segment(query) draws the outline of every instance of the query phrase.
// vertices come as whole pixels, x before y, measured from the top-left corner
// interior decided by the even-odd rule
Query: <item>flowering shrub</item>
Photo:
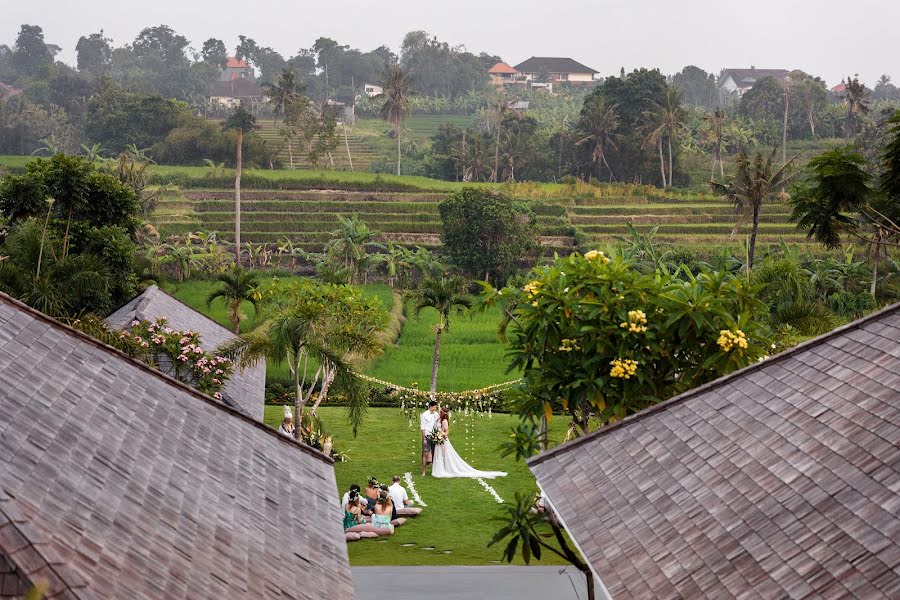
[[[200,391],[217,399],[222,400],[221,389],[233,373],[233,363],[223,356],[213,356],[206,353],[201,345],[201,336],[195,331],[180,331],[168,327],[166,319],[159,319],[155,322],[134,320],[131,324],[131,329],[120,332],[121,337],[130,341],[133,345],[142,350],[141,356],[145,362],[172,377],[190,385]]]
[[[725,273],[708,272],[695,276],[689,272],[642,274],[625,259],[592,251],[556,259],[552,265],[536,268],[523,289],[509,288],[498,291],[486,286],[483,303],[502,302],[511,318],[508,333],[513,369],[521,369],[524,377],[519,411],[529,418],[566,411],[584,432],[594,416],[602,423],[614,421],[757,360],[768,349],[767,332],[761,324],[765,309],[745,279]]]

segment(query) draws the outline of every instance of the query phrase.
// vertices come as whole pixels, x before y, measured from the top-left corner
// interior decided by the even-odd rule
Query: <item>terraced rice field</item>
[[[242,195],[242,237],[245,241],[274,244],[288,238],[308,252],[318,252],[338,227],[339,217],[358,216],[371,228],[379,232],[381,241],[432,248],[439,246],[441,229],[438,206],[445,193],[397,193],[305,191],[245,190]],[[564,254],[573,250],[609,246],[626,233],[629,222],[637,231],[648,231],[658,225],[657,239],[700,250],[711,250],[724,246],[739,247],[749,233],[749,223],[744,223],[734,235],[734,212],[729,202],[710,196],[694,196],[688,199],[638,196],[587,198],[531,201],[538,216],[541,241],[548,253],[555,251]],[[200,230],[219,232],[221,239],[231,240],[234,220],[233,193],[229,190],[193,190],[168,194],[160,200],[153,220],[163,235]],[[807,238],[789,221],[790,206],[782,202],[764,206],[760,219],[758,245],[776,244],[783,239],[790,243],[805,243]],[[576,232],[581,247],[576,247]]]
[[[332,158],[334,162],[333,168],[340,170],[350,170],[350,159],[348,159],[346,146],[349,146],[354,170],[359,171],[367,171],[370,165],[381,157],[381,152],[358,133],[354,127],[349,127],[347,131],[347,139],[345,144],[343,127],[339,124],[336,131],[337,146],[332,154]],[[277,156],[286,168],[291,164],[291,155],[293,151],[293,162],[294,168],[314,168],[295,138],[289,147],[287,140],[280,134],[281,123],[273,124],[272,120],[259,121],[259,129],[255,132],[277,151]],[[318,166],[332,168],[328,159],[323,157]]]
[[[445,194],[400,194],[315,191],[309,192],[262,191],[242,191],[242,240],[257,243],[277,243],[288,237],[298,246],[309,252],[318,252],[338,227],[339,217],[359,216],[370,228],[380,232],[380,241],[433,248],[439,245],[441,228],[438,206]],[[233,239],[234,215],[233,193],[229,191],[186,191],[165,196],[159,201],[153,222],[164,236],[194,230],[216,231],[221,239]],[[539,218],[543,243],[552,251],[569,252],[574,246],[573,230],[567,218],[542,214]]]

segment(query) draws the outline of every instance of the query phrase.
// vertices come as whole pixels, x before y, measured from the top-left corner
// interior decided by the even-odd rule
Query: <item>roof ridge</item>
[[[64,324],[0,291],[0,303],[7,303],[68,334],[74,336],[147,372],[171,386],[176,387],[228,414],[241,420],[258,429],[262,430],[282,442],[287,443],[329,464],[334,464],[334,460],[316,449],[280,434],[276,430],[209,396],[182,382],[177,380],[113,347],[69,326]]]
[[[711,389],[719,388],[746,374],[763,368],[771,364],[779,362],[846,333],[860,328],[861,326],[895,312],[900,312],[900,302],[890,305],[826,333],[797,345],[768,359],[759,361],[679,394],[632,415],[621,421],[608,425],[586,435],[546,451],[527,460],[529,466],[538,464],[561,453],[566,452],[595,438],[610,432],[624,427],[684,402]]]

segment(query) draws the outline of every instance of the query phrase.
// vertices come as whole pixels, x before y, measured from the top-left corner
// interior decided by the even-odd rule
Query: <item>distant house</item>
[[[592,84],[597,71],[570,58],[546,57],[532,57],[514,67],[515,71],[527,82],[548,83],[554,84],[565,83],[576,85]]]
[[[219,74],[219,81],[229,81],[237,79],[255,79],[253,68],[248,64],[246,60],[233,57],[228,57],[226,64]]]
[[[595,576],[600,598],[900,598],[900,303],[678,396],[529,460],[529,468]]]
[[[209,99],[210,103],[230,109],[235,108],[243,103],[248,103],[252,105],[256,105],[265,101],[265,96],[259,85],[255,80],[246,78],[238,78],[231,80],[214,82],[211,88]]]
[[[367,83],[364,86],[364,94],[369,97],[375,97],[383,94],[383,87],[379,85]]]
[[[488,70],[491,84],[500,87],[505,85],[520,84],[525,83],[525,78],[513,67],[504,62],[498,62]]]
[[[721,74],[718,85],[720,92],[726,95],[735,94],[741,96],[753,87],[759,80],[770,77],[782,82],[786,80],[791,72],[790,70],[780,69],[759,69],[752,67],[749,69],[725,69]]]
[[[10,85],[0,82],[0,98],[17,96],[22,94],[22,90],[14,87]]]
[[[44,599],[87,600],[187,598],[194,600],[255,600],[260,598],[346,600],[353,598],[353,586],[332,459],[151,368],[0,293],[0,599],[20,598],[40,581]]]
[[[105,322],[112,328],[120,331],[128,328],[134,320],[155,321],[160,318],[165,318],[169,326],[178,330],[191,330],[200,333],[204,350],[213,351],[218,347],[235,339],[234,334],[214,321],[152,285],[141,294],[108,317]],[[261,421],[263,417],[266,367],[264,359],[251,367],[235,370],[231,378],[225,385],[222,391],[224,403],[242,412],[253,419]]]
[[[846,83],[842,82],[830,88],[831,93],[837,96],[843,96],[846,92]]]

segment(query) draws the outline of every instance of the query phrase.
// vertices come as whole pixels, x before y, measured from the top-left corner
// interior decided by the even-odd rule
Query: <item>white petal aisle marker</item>
[[[412,498],[415,502],[417,506],[427,507],[427,504],[422,500],[417,491],[414,484],[412,474],[411,472],[406,472],[404,475],[404,480],[406,484],[408,493],[410,494]]]
[[[493,496],[497,503],[503,503],[504,501],[499,495],[494,488],[487,483],[481,478],[476,478],[476,481],[487,491]]]

